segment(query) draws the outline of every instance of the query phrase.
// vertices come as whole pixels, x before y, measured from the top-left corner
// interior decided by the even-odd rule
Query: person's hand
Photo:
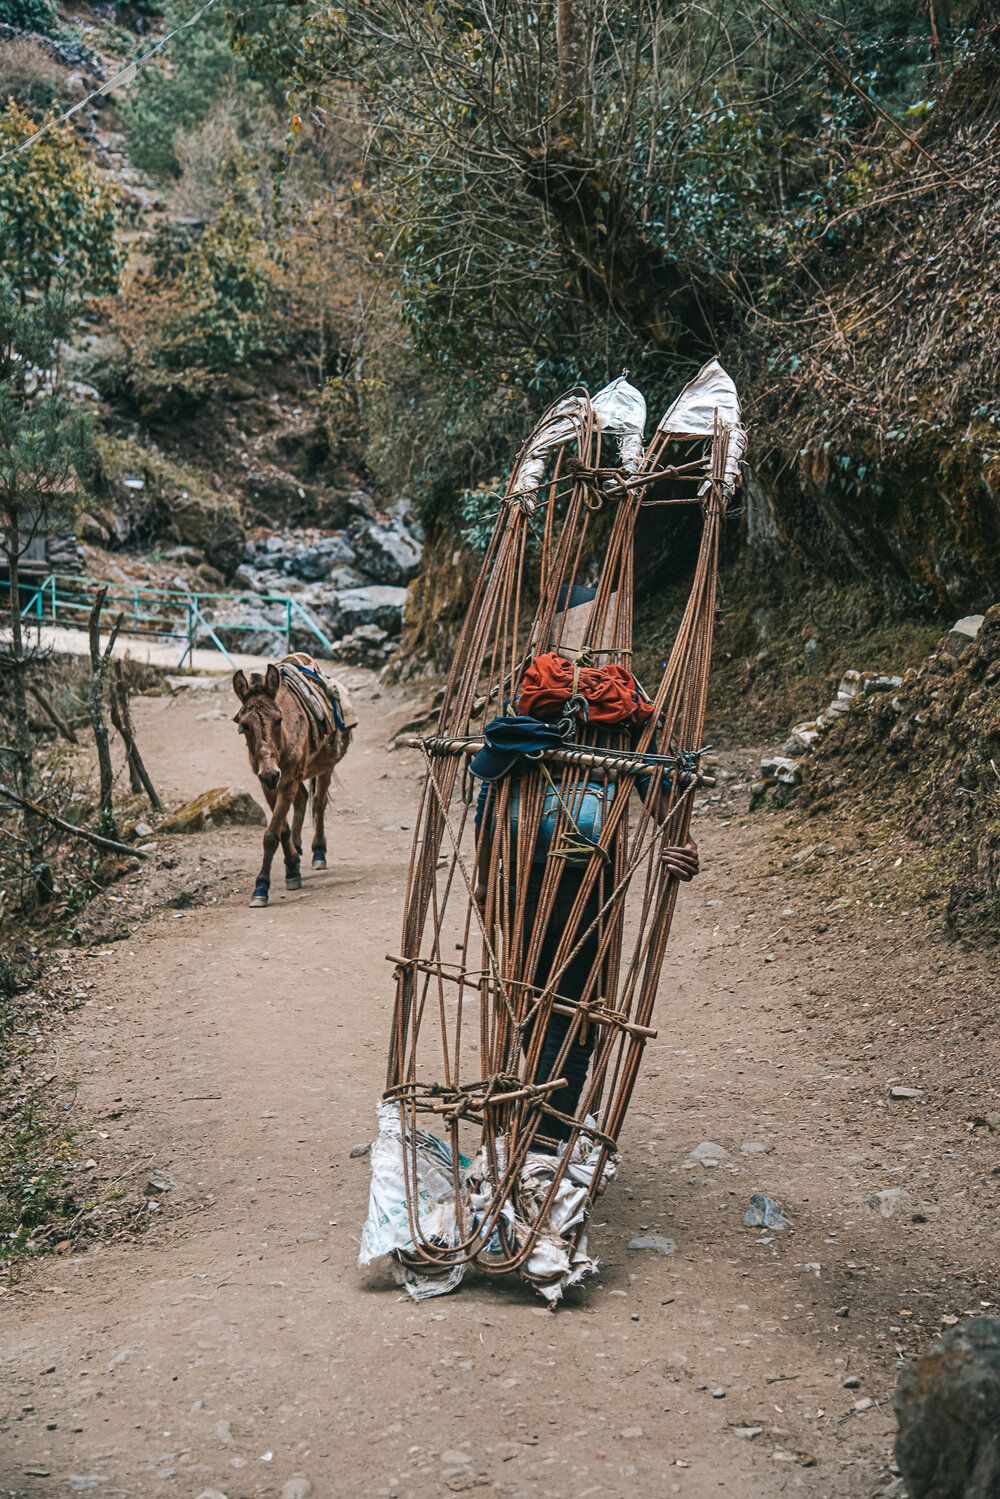
[[[481,911],[485,910],[485,906],[488,892],[487,884],[483,881],[479,881],[475,886],[473,893],[474,902]]]
[[[691,838],[686,845],[669,847],[662,852],[661,861],[670,873],[680,881],[687,882],[697,875],[700,867],[697,844]]]

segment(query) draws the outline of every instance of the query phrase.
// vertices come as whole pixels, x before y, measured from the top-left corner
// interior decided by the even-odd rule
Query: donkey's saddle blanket
[[[337,680],[323,676],[315,660],[302,653],[295,653],[282,659],[278,664],[283,681],[303,708],[312,727],[322,734],[332,733],[333,729],[350,730],[357,726],[358,720],[345,688]]]

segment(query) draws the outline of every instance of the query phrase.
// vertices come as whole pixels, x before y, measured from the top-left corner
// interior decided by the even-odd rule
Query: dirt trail
[[[431,1496],[480,1488],[507,1499],[597,1495],[869,1496],[889,1482],[890,1397],[900,1357],[991,1295],[985,1282],[995,1146],[964,1124],[966,1104],[938,1087],[994,1092],[974,1069],[995,1039],[984,1029],[963,1081],[947,1006],[965,1018],[989,995],[987,967],[936,945],[917,919],[860,914],[848,935],[816,914],[824,893],[801,869],[780,870],[780,823],[746,819],[744,793],[703,809],[696,824],[705,872],[682,896],[662,983],[658,1029],[626,1127],[620,1176],[600,1202],[593,1234],[601,1274],[552,1316],[526,1286],[470,1276],[457,1296],[415,1305],[355,1266],[367,1195],[367,1160],[350,1152],[373,1135],[374,1101],[382,1086],[391,979],[418,776],[416,756],[384,749],[403,706],[369,685],[358,693],[362,727],[344,766],[330,826],[331,869],[260,912],[248,909],[260,831],[246,828],[186,841],[214,877],[218,904],[159,914],[87,968],[98,984],[59,1042],[63,1064],[78,1076],[83,1149],[167,1171],[178,1183],[139,1240],[46,1262],[3,1303],[0,1488],[15,1495],[262,1496],[329,1496]],[[140,702],[142,744],[157,783],[186,797],[218,784],[252,784],[225,694],[202,692]],[[742,1228],[741,1217],[753,1190],[772,1192],[791,1214],[794,1232],[771,1235]],[[886,1081],[923,1065],[920,1100],[887,1104]],[[668,1234],[677,1252],[628,1251],[628,1239],[644,1231]],[[867,1205],[874,1193],[900,1187],[912,1194],[888,1219]],[[725,1147],[721,1166],[683,1165],[701,1141]]]

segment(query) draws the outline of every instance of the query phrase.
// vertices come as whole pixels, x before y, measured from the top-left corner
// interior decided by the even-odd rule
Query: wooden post
[[[112,664],[112,682],[109,696],[112,721],[125,745],[131,788],[134,792],[144,791],[154,811],[162,811],[162,805],[143,762],[136,743],[129,705],[129,695],[121,662],[117,661]]]
[[[113,834],[115,830],[112,800],[113,778],[108,732],[103,712],[103,687],[105,670],[124,616],[120,612],[113,625],[102,655],[100,641],[100,621],[102,608],[107,594],[107,584],[98,590],[89,618],[88,631],[92,672],[89,708],[97,752],[100,778],[100,817],[102,829]]]

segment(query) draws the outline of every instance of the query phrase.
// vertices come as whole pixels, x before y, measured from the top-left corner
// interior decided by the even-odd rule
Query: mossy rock
[[[87,506],[92,516],[120,542],[132,537],[145,541],[159,539],[195,548],[228,579],[242,560],[246,537],[239,504],[234,495],[213,492],[203,477],[192,469],[170,462],[159,453],[134,440],[105,437],[98,440],[98,466],[89,483],[95,499]]]
[[[175,811],[157,830],[162,833],[198,833],[213,827],[246,826],[265,826],[267,822],[265,812],[251,794],[243,789],[222,787],[207,791]]]

